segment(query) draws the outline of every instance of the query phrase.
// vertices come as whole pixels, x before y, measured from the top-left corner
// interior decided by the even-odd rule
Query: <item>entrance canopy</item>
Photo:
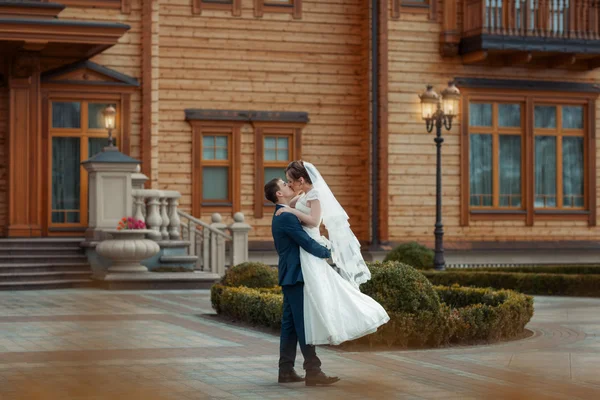
[[[42,211],[42,201],[45,191],[42,177],[47,171],[43,161],[47,153],[42,137],[43,117],[47,111],[43,106],[48,102],[42,100],[41,85],[47,71],[55,71],[64,66],[85,61],[111,47],[131,28],[126,24],[107,22],[94,22],[58,19],[58,15],[66,7],[60,4],[37,1],[0,0],[0,86],[5,85],[9,90],[8,175],[8,236],[27,237],[40,236],[43,230]]]
[[[116,44],[121,36],[131,28],[127,25],[119,23],[92,22],[58,19],[58,14],[66,7],[60,4],[31,1],[12,1],[0,0],[0,46],[3,58],[13,56],[20,51],[35,51],[40,58],[56,58],[59,64],[53,63],[53,67],[59,66],[62,58],[65,64],[89,58]]]

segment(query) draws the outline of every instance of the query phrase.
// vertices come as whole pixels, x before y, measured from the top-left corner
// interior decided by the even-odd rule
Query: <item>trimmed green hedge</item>
[[[265,264],[258,262],[245,262],[228,269],[224,277],[222,278],[221,283],[226,286],[243,286],[251,288],[263,288],[274,287],[278,285],[278,277],[277,270]]]
[[[447,271],[458,272],[464,271],[487,272],[506,272],[529,273],[539,273],[562,274],[600,274],[600,266],[596,265],[541,265],[537,266],[525,266],[503,267],[485,267],[468,269],[460,268],[448,268]]]
[[[442,272],[424,271],[425,276],[435,285],[450,285],[457,284],[463,286],[515,290],[526,294],[577,296],[588,297],[600,297],[600,275],[588,274],[558,274],[536,273],[498,272],[493,272],[474,270],[465,270],[461,271],[450,270]]]
[[[406,347],[436,347],[454,343],[468,343],[481,340],[488,341],[511,338],[523,333],[525,325],[533,316],[533,302],[532,297],[510,291],[494,291],[490,289],[432,286],[423,275],[410,266],[392,262],[370,264],[372,279],[361,286],[361,290],[381,302],[390,316],[390,321],[372,334],[345,345],[356,343]],[[280,329],[283,299],[280,287],[264,288],[233,287],[219,284],[211,287],[211,301],[217,313],[235,318],[243,322]]]
[[[517,336],[523,332],[526,324],[530,321],[534,312],[533,297],[506,290],[494,291],[490,289],[484,289],[466,288],[455,285],[451,287],[435,286],[443,302],[454,308],[459,313],[456,322],[456,329],[453,336],[453,341],[460,342],[471,340],[480,340],[493,341]]]
[[[533,301],[531,297],[509,291],[493,291],[489,289],[477,289],[439,286],[434,288],[447,303],[442,304],[438,312],[422,311],[415,313],[389,312],[390,321],[374,333],[350,343],[379,344],[403,347],[437,347],[453,343],[469,343],[473,341],[494,341],[515,337],[522,333],[533,314]],[[281,324],[283,296],[274,289],[254,289],[243,287],[227,287],[215,284],[211,290],[211,299],[218,313],[252,324],[279,329]]]

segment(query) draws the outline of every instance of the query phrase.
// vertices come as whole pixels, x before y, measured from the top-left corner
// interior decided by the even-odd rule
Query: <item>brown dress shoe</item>
[[[290,383],[301,382],[305,380],[306,379],[302,377],[297,374],[293,368],[291,371],[279,372],[278,383]]]
[[[307,376],[305,380],[305,385],[308,386],[325,385],[329,385],[337,382],[341,379],[337,377],[332,377],[325,375],[321,370],[318,374],[314,375],[307,375]]]

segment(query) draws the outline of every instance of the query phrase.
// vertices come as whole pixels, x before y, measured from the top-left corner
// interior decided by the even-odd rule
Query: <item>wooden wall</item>
[[[8,155],[6,151],[7,139],[9,134],[8,130],[9,116],[9,102],[8,87],[0,87],[0,234],[4,234],[6,228],[8,211],[7,188],[8,184],[7,177]]]
[[[301,111],[309,113],[310,122],[303,131],[302,157],[318,167],[351,217],[352,226],[360,239],[368,240],[368,159],[368,64],[364,42],[368,40],[368,3],[360,0],[315,0],[303,1],[302,19],[294,20],[291,15],[265,13],[263,18],[254,18],[253,0],[242,0],[242,17],[232,17],[230,12],[203,10],[201,15],[191,15],[190,0],[173,0],[160,6],[160,188],[182,191],[181,205],[186,209],[191,209],[192,138],[190,125],[184,121],[184,108],[284,111]],[[253,228],[250,239],[255,241],[270,240],[271,214],[259,220],[253,218],[255,167],[253,130],[248,126],[242,132],[242,180],[241,200],[242,210]],[[207,209],[204,220],[212,213]]]
[[[402,12],[399,20],[389,21],[389,180],[389,222],[390,240],[397,242],[412,240],[432,244],[435,219],[435,147],[432,134],[427,134],[420,116],[420,104],[417,95],[423,92],[426,84],[431,83],[438,91],[444,88],[449,80],[457,76],[466,77],[568,81],[594,83],[600,78],[600,72],[567,72],[563,70],[532,70],[528,68],[468,66],[463,65],[460,58],[444,59],[439,55],[439,35],[441,28],[441,22],[429,21],[426,15],[418,15]],[[596,227],[588,227],[587,221],[536,221],[533,227],[526,227],[524,222],[506,221],[472,221],[468,227],[461,227],[459,223],[460,183],[460,156],[459,137],[460,127],[457,123],[450,132],[444,131],[445,140],[442,153],[443,165],[443,214],[445,229],[445,241],[449,247],[465,242],[496,241],[600,240],[600,230]]]
[[[58,16],[62,20],[74,19],[101,22],[117,22],[129,25],[131,29],[120,39],[118,44],[91,59],[94,62],[135,78],[142,82],[142,61],[141,0],[131,0],[131,14],[123,14],[120,9],[88,8],[83,8],[75,6],[68,6]],[[131,119],[132,123],[131,138],[131,156],[140,159],[141,107],[141,90],[132,94]],[[158,160],[158,154],[154,159]]]

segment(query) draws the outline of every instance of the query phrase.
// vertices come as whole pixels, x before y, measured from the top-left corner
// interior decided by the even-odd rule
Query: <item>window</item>
[[[218,10],[231,11],[234,16],[241,16],[241,0],[192,0],[193,10],[193,14],[201,14],[203,10]]]
[[[437,13],[437,0],[392,0],[392,19],[399,19],[401,13],[417,14],[428,14],[430,20],[435,20]]]
[[[235,122],[193,122],[193,142],[192,203],[193,215],[200,216],[203,208],[209,208],[213,211],[239,211],[240,185],[240,143],[239,139],[241,124]]]
[[[595,225],[595,173],[594,168],[595,143],[592,133],[593,125],[594,100],[571,96],[546,98],[527,95],[519,96],[500,95],[496,97],[487,95],[471,95],[467,93],[463,99],[462,168],[462,187],[461,224],[468,225],[469,219],[523,219],[531,226],[535,219],[587,219],[590,225]]]
[[[257,171],[255,205],[255,217],[258,218],[262,217],[264,207],[273,207],[271,203],[264,199],[264,184],[274,178],[280,178],[286,181],[285,169],[290,162],[294,160],[300,159],[301,147],[301,126],[290,126],[282,125],[278,126],[257,124],[255,133],[256,147],[256,161]]]
[[[48,225],[50,230],[86,226],[88,221],[88,177],[81,163],[99,153],[108,143],[108,136],[104,124],[103,111],[109,104],[117,110],[116,128],[112,132],[115,146],[119,147],[122,141],[121,105],[119,101],[108,101],[91,99],[87,100],[76,98],[56,98],[48,101],[49,113],[49,141],[47,170],[49,178],[49,194],[50,199]]]
[[[292,14],[295,19],[301,18],[302,8],[302,0],[254,0],[254,4],[255,14],[256,17],[262,17],[266,11],[266,13],[285,13]]]
[[[469,129],[470,151],[469,157],[470,177],[470,205],[472,209],[480,207],[489,207],[511,209],[522,209],[522,155],[523,128],[521,114],[523,105],[518,103],[471,103],[469,113]]]
[[[584,160],[584,143],[585,139],[584,122],[584,107],[580,105],[563,106],[551,105],[536,105],[534,112],[534,125],[535,147],[534,159],[535,165],[535,194],[534,207],[541,209],[584,209],[586,205],[585,197]]]

